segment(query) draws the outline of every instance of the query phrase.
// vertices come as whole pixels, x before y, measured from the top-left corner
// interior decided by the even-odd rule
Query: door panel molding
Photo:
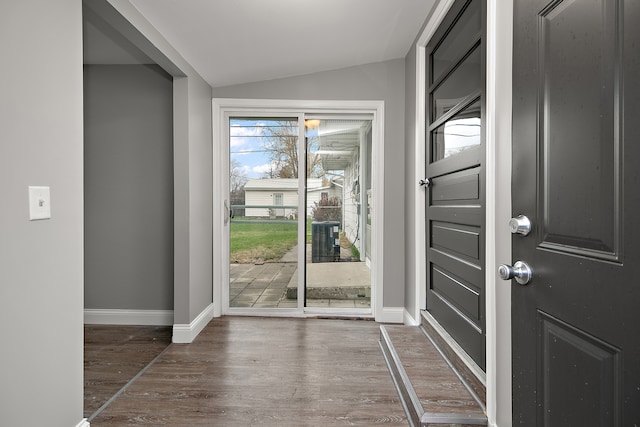
[[[449,295],[453,298],[446,298],[450,300],[453,299],[459,302],[458,308],[470,318],[473,319],[475,324],[480,324],[481,304],[480,292],[470,284],[465,282],[458,278],[456,278],[454,274],[439,268],[433,266],[432,276],[433,290],[441,295]]]
[[[622,51],[620,32],[620,3],[616,0],[609,0],[594,4],[592,11],[586,6],[559,0],[553,0],[538,14],[538,75],[539,159],[542,172],[539,176],[539,235],[541,248],[563,253],[617,262],[621,260],[623,244],[621,140],[622,125],[620,112],[622,108],[621,75],[618,58]],[[575,43],[576,29],[582,24],[590,29],[589,35],[581,34],[582,43]],[[599,61],[599,67],[584,67],[595,60]],[[585,189],[581,192],[567,190],[578,185]],[[574,99],[571,104],[566,101],[569,97]]]
[[[476,264],[454,255],[437,249],[438,248],[429,248],[429,254],[430,258],[433,262],[431,263],[441,267],[446,270],[456,272],[456,276],[471,284],[479,283],[483,277],[483,269]]]
[[[539,344],[542,356],[538,362],[537,390],[540,395],[538,411],[538,419],[543,421],[543,425],[618,425],[621,419],[620,388],[623,373],[621,363],[621,350],[538,309],[538,328]]]
[[[439,206],[434,204],[428,208],[428,216],[434,221],[451,221],[457,224],[480,226],[482,223],[482,213],[479,205],[472,204],[451,206]]]
[[[434,248],[438,248],[444,252],[454,253],[458,256],[462,255],[463,257],[476,262],[480,262],[480,227],[466,227],[450,223],[443,223],[434,221],[431,225],[431,232],[432,244]]]
[[[480,171],[478,167],[473,169],[465,170],[455,173],[435,178],[432,178],[432,185],[431,192],[432,206],[437,206],[439,202],[468,201],[478,202],[480,195]]]

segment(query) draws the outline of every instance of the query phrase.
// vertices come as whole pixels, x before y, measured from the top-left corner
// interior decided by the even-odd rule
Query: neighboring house
[[[298,200],[299,180],[294,178],[264,178],[262,179],[249,179],[245,185],[245,195],[246,217],[253,217],[268,218],[272,217],[293,219],[298,217]],[[308,216],[315,203],[319,202],[322,196],[343,198],[341,189],[332,182],[321,178],[307,179],[307,210]]]
[[[38,424],[33,415],[34,401],[48,426],[83,426],[83,320],[98,313],[112,321],[149,321],[173,326],[173,342],[191,342],[217,312],[221,272],[214,269],[220,259],[229,198],[217,193],[225,173],[214,156],[212,99],[328,100],[377,100],[385,105],[380,131],[384,146],[374,163],[385,165],[379,173],[385,195],[378,215],[384,246],[374,248],[383,266],[376,278],[386,286],[372,303],[377,321],[417,325],[427,316],[427,291],[478,343],[478,367],[462,348],[456,348],[487,389],[487,414],[490,426],[543,425],[548,417],[567,416],[556,425],[638,425],[639,325],[637,318],[640,247],[637,233],[638,129],[638,2],[495,0],[462,2],[487,6],[467,23],[486,17],[487,24],[463,37],[435,46],[449,8],[461,2],[435,0],[432,10],[419,14],[425,25],[396,59],[336,69],[330,66],[306,74],[213,88],[130,0],[23,0],[4,3],[0,19],[3,62],[1,85],[0,222],[0,322],[4,347],[0,355],[0,425]],[[118,171],[120,165],[135,161],[139,166],[127,179],[138,186],[126,187],[102,218],[123,235],[118,223],[132,219],[164,221],[156,230],[166,234],[165,273],[157,289],[146,279],[128,287],[115,280],[95,294],[85,287],[85,274],[108,262],[110,275],[147,265],[147,233],[124,233],[124,243],[114,245],[108,260],[85,256],[85,240],[95,230],[106,232],[105,222],[91,220],[98,207],[89,203],[111,188],[108,180],[97,187],[85,173],[83,45],[86,65],[92,60],[90,37],[111,32],[109,43],[93,44],[126,52],[126,59],[114,65],[122,71],[161,68],[171,85],[171,158],[160,182],[149,178],[146,169],[156,150],[101,144],[98,167]],[[459,153],[460,145],[447,146],[444,121],[481,113],[482,127],[475,147]],[[29,221],[27,186],[51,186],[51,220]],[[499,280],[498,265],[525,261],[533,268],[533,281],[525,286]],[[145,117],[156,98],[141,90],[134,95],[142,102],[126,125]],[[265,52],[286,48],[263,34],[229,35],[259,42]],[[442,83],[454,91],[476,83],[479,90],[462,96],[437,96]],[[527,282],[527,269],[505,264],[499,274]],[[168,205],[146,204],[148,194],[167,193]],[[483,81],[466,78],[466,66],[481,73]],[[135,213],[122,208],[129,200],[143,202]],[[358,190],[378,202],[379,188]],[[355,189],[346,167],[342,189]],[[447,292],[459,298],[463,306],[447,305]],[[438,67],[427,67],[430,53],[442,60]],[[345,211],[357,210],[344,195]],[[109,58],[93,65],[114,66]],[[468,282],[483,284],[484,294]],[[345,220],[351,236],[356,225]],[[590,397],[578,411],[582,395]],[[104,243],[115,237],[105,232]],[[434,81],[428,70],[441,75]],[[351,26],[370,24],[364,19]],[[221,5],[235,2],[200,2]]]
[[[297,209],[290,206],[297,206],[298,200],[298,179],[274,178],[266,178],[262,179],[252,179],[248,180],[244,187],[245,193],[245,217],[280,218],[289,218],[295,215]],[[276,206],[288,206],[285,208],[276,208]]]

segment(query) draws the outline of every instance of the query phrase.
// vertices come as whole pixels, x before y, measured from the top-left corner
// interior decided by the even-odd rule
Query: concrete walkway
[[[306,270],[307,273],[306,290],[307,299],[326,299],[326,298],[347,300],[352,299],[370,298],[370,271],[364,262],[333,262],[331,263],[306,263]],[[297,287],[298,283],[297,270],[287,288],[287,296],[294,299],[297,295]]]
[[[294,247],[277,262],[260,264],[230,264],[230,307],[289,308],[297,308],[297,288],[298,280],[297,257],[297,247]],[[307,307],[316,307],[365,308],[370,307],[370,273],[364,262],[310,263],[310,250],[307,250]]]
[[[297,308],[297,301],[286,299],[286,290],[292,276],[297,269],[296,264],[276,262],[258,265],[250,264],[230,264],[230,286],[229,291],[230,307],[252,307],[275,308]]]

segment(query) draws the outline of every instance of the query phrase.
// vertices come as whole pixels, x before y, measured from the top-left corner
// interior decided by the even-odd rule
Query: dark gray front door
[[[447,331],[481,368],[485,368],[485,319],[484,210],[485,191],[484,166],[485,146],[483,136],[484,104],[484,1],[457,0],[427,47],[429,76],[427,146],[426,176],[430,178],[431,185],[428,189],[426,213],[427,223],[427,310]]]
[[[520,260],[530,264],[534,279],[527,285],[512,284],[513,393],[513,424],[545,426],[640,426],[640,163],[640,3],[636,0],[516,0],[514,12],[513,173],[512,190],[513,214],[529,216],[533,227],[530,235],[513,237],[513,262]]]

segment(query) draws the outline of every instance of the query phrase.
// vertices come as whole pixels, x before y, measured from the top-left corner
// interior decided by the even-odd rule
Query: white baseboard
[[[124,325],[143,325],[166,326],[173,325],[173,319],[174,315],[173,310],[141,310],[119,309],[84,309],[84,324],[101,324]]]
[[[376,313],[376,319],[375,317],[376,322],[383,323],[403,323],[404,313],[405,310],[404,307],[383,307],[381,313]]]
[[[403,317],[404,322],[402,322],[406,325],[413,326],[418,326],[420,323],[415,319],[411,315],[405,308],[404,311],[404,319]]]
[[[208,323],[213,318],[214,312],[214,305],[213,303],[208,306],[189,324],[173,324],[173,332],[172,343],[191,343]]]
[[[75,426],[78,427],[90,427],[90,424],[86,418],[84,418]]]

